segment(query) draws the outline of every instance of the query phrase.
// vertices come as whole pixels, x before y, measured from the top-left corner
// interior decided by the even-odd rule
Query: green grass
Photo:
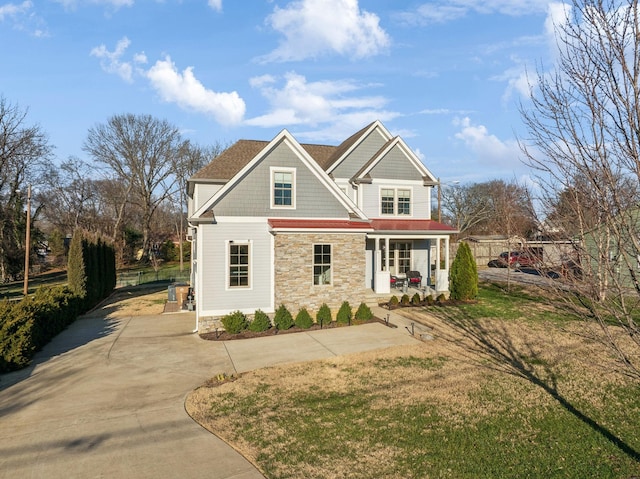
[[[637,382],[616,374],[603,374],[601,356],[576,359],[576,354],[592,355],[592,343],[584,343],[562,330],[567,319],[544,298],[514,287],[508,294],[497,285],[481,285],[478,302],[451,307],[427,308],[429,312],[441,313],[444,323],[457,327],[460,336],[423,343],[406,351],[399,349],[396,356],[349,358],[257,371],[236,381],[232,390],[212,389],[206,419],[216,433],[242,450],[250,450],[257,465],[269,479],[292,478],[495,478],[640,478],[640,388]],[[492,329],[489,323],[500,318],[501,326]],[[571,345],[571,354],[565,355],[565,342]],[[521,329],[527,333],[520,338],[516,335]],[[531,334],[540,335],[533,343]]]

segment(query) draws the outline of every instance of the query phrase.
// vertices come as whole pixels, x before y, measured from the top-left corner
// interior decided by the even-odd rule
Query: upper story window
[[[291,168],[279,168],[271,167],[271,189],[272,197],[271,206],[274,208],[295,208],[295,184],[296,180],[295,169]]]
[[[382,188],[380,191],[380,209],[381,215],[404,215],[411,216],[411,189],[391,188]]]

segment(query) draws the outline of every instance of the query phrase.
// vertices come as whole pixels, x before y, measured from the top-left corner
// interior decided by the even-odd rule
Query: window
[[[394,204],[395,202],[395,190],[391,189],[381,189],[381,214],[388,214],[393,215],[395,212]]]
[[[411,189],[404,189],[384,188],[380,190],[381,206],[381,215],[411,215]]]
[[[243,244],[229,243],[229,288],[242,287],[249,287],[249,244]]]
[[[398,190],[397,193],[398,215],[410,215],[411,194],[410,190]]]
[[[314,250],[313,265],[313,285],[324,285],[331,284],[331,245],[325,244],[318,244],[313,246]]]
[[[272,195],[272,207],[277,208],[295,208],[295,169],[277,168],[272,168],[271,171]]]

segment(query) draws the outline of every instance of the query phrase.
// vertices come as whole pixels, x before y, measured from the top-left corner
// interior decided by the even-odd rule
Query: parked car
[[[541,261],[538,256],[528,252],[516,251],[509,252],[502,252],[497,259],[489,261],[488,266],[491,267],[509,267],[517,269],[522,268],[537,268],[541,265]]]

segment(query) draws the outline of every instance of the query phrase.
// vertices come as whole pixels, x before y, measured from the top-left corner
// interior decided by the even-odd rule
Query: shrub
[[[361,303],[358,308],[355,314],[355,319],[365,321],[367,321],[373,318],[373,314],[371,310],[367,304],[363,303]]]
[[[348,301],[344,301],[341,305],[338,312],[336,317],[336,321],[341,324],[350,324],[352,317],[352,312],[351,307]]]
[[[274,321],[275,327],[279,330],[287,330],[291,328],[294,324],[293,317],[284,304],[281,304],[275,314]]]
[[[425,299],[427,305],[433,305],[435,301],[433,295],[428,295]]]
[[[402,305],[409,305],[410,303],[410,299],[408,295],[409,294],[403,294],[400,301]]]
[[[260,332],[268,330],[271,326],[271,322],[267,314],[260,310],[257,310],[254,315],[254,319],[250,323],[248,329],[253,332]]]
[[[332,320],[331,310],[326,303],[323,303],[320,308],[316,316],[317,323],[321,326],[330,324]]]
[[[447,299],[444,293],[442,293],[438,295],[436,299],[437,302],[440,303],[446,302]]]
[[[224,316],[221,321],[226,331],[231,334],[237,334],[247,329],[249,325],[247,318],[245,314],[239,311],[236,311],[231,313]]]
[[[454,260],[451,266],[451,298],[455,300],[460,300],[464,301],[476,298],[478,293],[478,280],[477,267],[469,246],[466,242],[461,242]]]
[[[305,329],[310,328],[313,324],[313,320],[306,308],[302,308],[296,316],[295,321],[295,325],[300,328]]]
[[[390,298],[389,302],[389,306],[392,307],[397,307],[399,303],[398,297],[394,295]]]
[[[421,304],[421,300],[420,295],[419,293],[415,293],[411,299],[411,304],[414,305],[419,305]]]

